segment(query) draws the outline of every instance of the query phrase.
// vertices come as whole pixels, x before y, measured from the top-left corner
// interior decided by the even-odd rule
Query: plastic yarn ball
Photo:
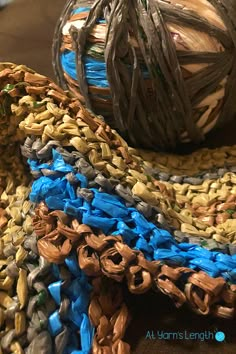
[[[60,84],[78,97],[86,106],[97,114],[103,115],[108,123],[115,128],[133,145],[158,150],[172,149],[182,143],[200,143],[208,132],[232,119],[236,112],[236,102],[234,98],[236,87],[236,2],[232,0],[131,0],[99,0],[95,1],[71,0],[67,3],[56,28],[53,48],[55,71]]]

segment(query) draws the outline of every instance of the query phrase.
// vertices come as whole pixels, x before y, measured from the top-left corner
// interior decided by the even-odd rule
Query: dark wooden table
[[[147,294],[143,295],[128,296],[128,303],[132,316],[132,320],[128,328],[126,335],[126,339],[132,347],[132,353],[139,354],[147,354],[151,353],[164,354],[184,354],[191,353],[195,354],[222,353],[232,354],[236,353],[236,330],[235,321],[231,321],[216,319],[211,316],[201,316],[194,313],[186,307],[176,309],[171,300],[163,294],[151,292]],[[218,330],[225,332],[225,342],[220,342],[206,338],[212,338]],[[167,339],[159,339],[158,334],[163,337]],[[191,336],[197,339],[190,340]],[[180,339],[173,340],[177,337]]]

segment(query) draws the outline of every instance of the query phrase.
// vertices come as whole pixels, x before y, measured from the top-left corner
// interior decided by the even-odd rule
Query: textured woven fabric
[[[27,118],[19,125],[25,132],[35,136],[42,135],[42,144],[46,143],[51,139],[59,141],[62,146],[71,145],[85,156],[93,166],[107,176],[132,189],[132,194],[150,205],[159,208],[171,225],[185,233],[210,238],[222,243],[233,243],[235,235],[234,228],[234,198],[235,192],[234,179],[235,147],[225,147],[215,150],[200,150],[195,154],[183,157],[165,154],[161,154],[129,148],[125,141],[114,131],[101,120],[90,118],[84,109],[78,105],[76,112],[71,107],[61,110],[45,100],[46,109],[44,113],[40,113],[36,116],[32,115],[30,111],[35,111],[33,104],[34,98],[26,97],[29,102],[28,108],[24,107],[24,100],[19,102],[16,106],[16,115],[22,116],[22,110],[28,113]],[[48,86],[47,90],[52,98],[56,95],[65,102],[69,103],[68,98],[61,93],[57,93]],[[45,93],[45,88],[29,89],[27,93]],[[53,114],[58,114],[58,120],[54,123]],[[49,81],[45,78],[41,78],[45,84]],[[196,178],[188,178],[198,172]],[[26,77],[29,81],[35,79],[32,77]],[[170,182],[164,181],[170,179]],[[184,173],[184,177],[180,176]]]
[[[221,183],[223,191],[214,206],[219,213],[224,212],[225,203],[234,203],[234,148],[223,148],[216,151],[206,150],[194,155],[195,161],[204,154],[211,157],[215,152],[218,159],[212,158],[211,167],[202,164],[200,158],[198,171],[202,170],[203,174],[193,178],[182,174],[181,169],[191,157],[180,158],[180,180],[176,182],[178,165],[175,165],[175,173],[166,181],[162,171],[174,162],[172,155],[157,154],[153,160],[153,153],[131,149],[122,138],[99,118],[83,108],[76,99],[72,98],[47,78],[25,67],[7,63],[0,65],[0,101],[3,138],[0,147],[2,155],[7,148],[7,137],[15,148],[22,143],[22,154],[26,156],[34,179],[31,189],[31,201],[27,200],[27,205],[33,201],[37,203],[31,226],[34,231],[35,251],[46,264],[52,263],[49,273],[35,289],[39,293],[43,286],[52,306],[46,314],[43,330],[35,338],[35,328],[42,319],[40,314],[33,316],[36,298],[26,300],[29,319],[32,318],[26,343],[18,340],[21,346],[28,346],[28,353],[33,354],[36,349],[70,353],[82,350],[89,353],[91,345],[94,352],[101,350],[117,353],[129,353],[130,347],[123,339],[129,320],[128,310],[122,294],[122,286],[126,285],[131,293],[142,294],[152,287],[171,297],[177,306],[187,303],[197,314],[210,314],[223,318],[235,318],[235,257],[232,245],[214,250],[208,250],[198,245],[175,240],[173,233],[175,226],[165,208],[165,198],[170,208],[175,204],[170,203],[175,196],[165,192],[166,182],[170,188],[187,185],[190,190],[203,185],[203,179],[217,185],[213,189]],[[14,182],[28,181],[23,162],[13,149],[13,156],[1,159],[14,174]],[[1,344],[3,353],[16,348],[9,346],[16,333],[10,330]],[[147,192],[150,199],[147,204],[135,191],[136,186],[143,187],[143,193]],[[18,207],[10,209],[15,223],[20,223]],[[35,279],[38,270],[29,274],[29,288]],[[20,160],[19,167],[13,169],[8,161]],[[230,210],[230,220],[234,220],[232,211],[235,206],[226,204],[226,210]],[[40,294],[40,306],[44,304],[45,295]],[[207,168],[213,176],[207,178]],[[155,170],[159,159],[160,171]],[[8,279],[3,271],[3,280]],[[7,188],[3,179],[3,190]],[[0,198],[6,198],[3,192]],[[114,301],[117,306],[111,306]],[[18,278],[22,281],[23,275]],[[79,329],[80,336],[76,335]]]

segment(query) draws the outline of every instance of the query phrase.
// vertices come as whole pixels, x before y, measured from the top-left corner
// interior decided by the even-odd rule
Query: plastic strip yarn
[[[7,84],[3,74],[0,81],[4,88],[1,92],[0,104],[2,109],[0,150],[2,155],[0,164],[2,169],[0,173],[1,179],[1,206],[7,209],[0,209],[0,220],[3,233],[0,240],[1,271],[0,276],[0,319],[1,337],[0,353],[6,354],[10,350],[18,354],[24,353],[33,354],[38,351],[44,354],[59,353],[65,354],[76,353],[90,353],[93,341],[94,331],[88,317],[88,309],[95,327],[98,328],[94,342],[94,350],[106,350],[118,353],[129,353],[129,345],[122,341],[128,312],[123,300],[121,289],[110,282],[116,293],[116,305],[112,304],[114,297],[109,291],[104,293],[104,288],[99,279],[93,281],[94,287],[90,286],[87,278],[79,268],[77,261],[72,254],[68,255],[63,265],[51,267],[44,257],[39,258],[35,235],[32,226],[33,204],[27,199],[30,189],[21,185],[16,188],[19,183],[28,183],[29,179],[26,173],[26,169],[19,157],[6,154],[6,146],[12,146],[11,153],[18,153],[18,143],[23,140],[24,135],[19,131],[18,126],[20,119],[15,116],[14,96],[17,91],[17,85]],[[22,76],[12,70],[8,83],[14,78]],[[106,331],[104,328],[104,320],[110,324]],[[10,291],[15,285],[16,293]],[[90,303],[90,293],[93,288],[93,292]],[[16,194],[10,194],[16,189]],[[36,101],[33,107],[37,107]]]
[[[224,193],[220,193],[215,206],[234,202],[226,199],[233,195],[234,172],[218,171],[223,167],[229,169],[235,165],[235,147],[216,150],[204,150],[194,155],[181,158],[131,149],[120,136],[100,119],[88,111],[47,78],[23,66],[7,63],[0,65],[0,107],[5,123],[14,122],[17,134],[6,128],[16,146],[26,138],[21,152],[27,156],[31,171],[35,179],[31,191],[31,199],[38,203],[33,216],[33,233],[30,219],[30,234],[8,233],[1,236],[0,251],[4,242],[10,246],[7,250],[7,261],[13,255],[22,262],[19,279],[29,291],[27,299],[20,292],[20,301],[27,301],[22,310],[26,312],[29,323],[27,336],[15,334],[11,311],[9,315],[12,324],[7,327],[6,335],[1,342],[3,354],[11,350],[21,354],[24,348],[28,354],[39,350],[46,354],[53,352],[65,354],[78,353],[89,353],[91,345],[94,353],[101,351],[121,354],[130,352],[129,345],[123,341],[124,333],[129,321],[129,313],[122,294],[121,281],[127,283],[129,290],[134,293],[142,293],[151,288],[159,290],[173,299],[178,307],[187,302],[193,310],[200,314],[211,314],[228,319],[235,316],[236,290],[236,260],[232,246],[214,252],[186,242],[177,242],[168,230],[175,224],[170,216],[180,194],[172,192],[185,185],[194,192],[198,188],[203,191],[204,183],[198,184],[202,177],[182,185],[175,181],[178,166],[183,179],[189,175],[181,172],[186,167],[188,172],[194,165],[198,172],[212,169],[223,175],[209,180],[215,192],[222,188]],[[8,227],[19,226],[26,216],[27,210],[22,216],[15,198],[9,199],[9,208],[4,204],[8,199],[4,190],[9,191],[15,185],[0,178],[1,200],[4,210],[0,219],[4,232],[9,215]],[[4,158],[5,142],[0,148],[2,154],[2,163],[13,174],[15,183],[27,185],[28,178],[19,155]],[[0,273],[0,285],[9,286],[4,265]],[[153,220],[157,215],[166,218],[166,229],[161,228],[161,221]],[[169,171],[170,182],[160,181],[159,177]],[[31,212],[32,205],[23,192],[25,204]],[[8,164],[15,159],[20,162],[19,166]],[[18,270],[12,263],[11,274]],[[29,266],[27,259],[35,259]],[[175,178],[171,177],[172,167]],[[175,213],[182,215],[178,208]],[[231,251],[233,255],[222,253]],[[154,214],[148,216],[150,210]]]
[[[27,134],[34,136],[41,135],[43,145],[52,139],[60,142],[61,146],[71,146],[84,155],[92,165],[107,177],[118,180],[121,184],[130,187],[134,196],[138,197],[145,202],[160,209],[169,223],[182,232],[207,238],[213,238],[216,242],[227,243],[234,243],[235,237],[235,180],[234,167],[236,163],[235,146],[212,150],[203,149],[194,154],[182,157],[172,155],[156,153],[129,148],[122,138],[99,118],[90,114],[74,100],[65,95],[60,89],[55,88],[47,78],[40,76],[26,74],[25,80],[30,84],[39,79],[38,87],[25,87],[26,95],[23,101],[19,99],[13,106],[17,116],[27,115],[20,124],[20,128]],[[195,177],[196,173],[207,169],[213,172],[209,175],[205,174]],[[32,94],[38,93],[38,102],[35,108],[35,99]],[[217,176],[213,174],[215,167],[219,168]],[[177,172],[185,176],[178,178]],[[172,183],[164,181],[170,177]],[[192,174],[194,178],[189,178]]]
[[[2,80],[0,72],[0,82],[4,87],[0,94],[0,152],[1,156],[0,163],[0,226],[1,230],[0,241],[0,354],[12,352],[17,354],[32,353],[32,347],[36,342],[39,349],[39,343],[44,343],[45,345],[41,352],[47,354],[51,353],[52,344],[50,335],[47,329],[47,320],[50,310],[53,305],[49,300],[46,285],[50,283],[50,268],[48,262],[38,255],[36,238],[32,226],[33,204],[27,199],[30,191],[28,171],[19,154],[19,144],[23,142],[23,135],[18,128],[19,120],[10,109],[11,99],[7,92],[12,89],[10,81]]]
[[[70,165],[65,163],[61,155],[54,150],[53,153],[53,160],[50,165],[44,164],[36,166],[33,160],[34,169],[43,169],[46,176],[39,177],[33,184],[30,199],[35,203],[45,202],[49,209],[54,210],[60,210],[68,215],[76,218],[79,222],[102,230],[103,233],[110,235],[121,235],[124,239],[124,243],[134,249],[142,252],[146,260],[165,260],[173,265],[186,266],[198,270],[203,270],[213,277],[222,276],[234,284],[234,273],[233,269],[236,268],[236,256],[230,256],[215,252],[211,252],[202,248],[197,245],[183,243],[177,244],[169,232],[162,229],[158,229],[154,224],[147,221],[135,208],[126,206],[123,199],[110,193],[101,192],[97,189],[89,187],[87,178],[83,175],[79,173]],[[45,252],[50,252],[49,248],[46,247]],[[69,245],[67,250],[70,251]]]
[[[93,324],[98,328],[94,338],[93,347],[94,353],[104,352],[107,353],[130,354],[130,345],[122,340],[130,320],[128,309],[124,301],[124,297],[120,285],[109,279],[102,277],[94,279],[92,283],[93,287],[93,295],[90,303],[89,312],[90,318]]]
[[[66,273],[66,266],[63,273],[52,271],[51,264],[38,254],[36,235],[33,231],[32,220],[34,213],[34,204],[28,198],[30,191],[29,183],[30,179],[27,167],[21,158],[19,146],[24,140],[24,134],[18,128],[20,120],[14,113],[13,101],[15,96],[20,90],[17,85],[12,86],[11,82],[16,79],[21,81],[21,75],[18,71],[10,70],[11,77],[5,78],[3,74],[6,65],[1,65],[0,78],[1,91],[0,96],[0,151],[1,155],[0,166],[0,226],[1,230],[0,241],[0,353],[5,354],[10,352],[18,354],[34,354],[39,351],[44,354],[59,353],[63,354],[76,353],[90,353],[93,337],[93,331],[88,316],[88,307],[91,288],[86,277],[81,270],[78,278],[78,262],[69,255],[65,262],[71,272],[67,271],[67,279],[63,279]],[[62,304],[58,304],[54,299],[56,280],[60,281],[62,289],[61,293]],[[60,318],[56,318],[57,312],[61,316],[65,310],[65,303],[73,310],[62,320],[63,329],[56,327]],[[78,330],[80,330],[82,338],[81,343],[76,339]],[[73,323],[75,314],[77,314],[77,322]],[[64,291],[65,283],[69,288]],[[58,311],[56,312],[57,305],[61,305]],[[83,290],[79,291],[79,283]],[[82,319],[80,324],[78,314]],[[63,324],[66,319],[66,326]],[[8,68],[5,72],[9,72]]]
[[[83,175],[87,178],[89,186],[99,188],[100,191],[104,191],[108,193],[115,193],[123,198],[127,206],[133,206],[145,216],[150,221],[151,221],[159,227],[164,228],[173,232],[176,240],[179,242],[188,242],[201,245],[211,250],[216,250],[226,253],[235,254],[235,244],[223,244],[211,239],[202,238],[185,233],[172,229],[161,212],[160,208],[151,206],[136,196],[132,194],[131,189],[122,185],[115,179],[108,179],[99,171],[92,168],[91,164],[87,162],[82,154],[75,150],[62,148],[59,141],[50,141],[46,144],[43,144],[39,138],[27,138],[23,147],[22,148],[22,154],[29,159],[29,163],[31,167],[31,172],[34,177],[45,176],[57,176],[60,168],[63,168],[65,162],[71,164],[74,170]],[[61,154],[61,158],[58,159],[58,164],[52,165],[51,162],[57,152]],[[73,170],[68,168],[67,173]],[[179,176],[173,176],[174,180]],[[163,172],[163,180],[165,176]]]
[[[98,114],[103,114],[109,123],[128,139],[133,146],[140,146],[154,150],[172,148],[181,142],[200,142],[212,128],[233,119],[236,109],[234,100],[236,63],[235,58],[236,35],[235,26],[236,6],[234,0],[198,0],[196,5],[194,1],[172,0],[150,0],[146,1],[134,0],[128,2],[123,0],[99,0],[95,1],[69,0],[62,13],[55,31],[53,51],[54,55],[54,69],[61,86],[69,90],[84,103]],[[97,67],[106,68],[101,70]]]
[[[90,287],[87,279],[78,268],[77,261],[70,255],[65,261],[69,271],[63,268],[64,272],[60,273],[53,266],[53,275],[50,263],[44,258],[39,256],[38,252],[36,236],[33,232],[32,219],[34,212],[34,204],[27,199],[31,189],[21,184],[15,188],[13,178],[5,173],[6,177],[6,184],[1,195],[0,224],[2,232],[0,240],[0,353],[6,354],[10,351],[19,354],[33,354],[39,350],[44,354],[59,353],[67,354],[74,353],[81,353],[78,349],[82,346],[83,353],[89,353],[92,344],[93,332],[88,317],[88,304],[90,297]],[[65,291],[62,290],[60,296],[63,300],[61,304],[56,301],[55,291],[58,287],[57,293],[66,285]],[[61,323],[62,329],[58,324],[63,311],[72,310],[64,316],[62,323],[66,320],[66,327]],[[80,344],[76,338],[78,329],[83,338]],[[13,167],[21,171],[21,164]],[[57,305],[61,305],[59,311],[55,311]],[[79,322],[79,314],[83,320]],[[69,306],[65,309],[65,303]]]
[[[175,159],[170,155],[156,154],[129,149],[119,136],[110,130],[109,127],[97,119],[91,120],[84,110],[78,106],[65,110],[59,110],[56,105],[49,104],[54,101],[49,98],[43,102],[41,107],[35,107],[34,97],[26,96],[25,100],[19,101],[20,107],[17,104],[13,106],[16,111],[19,115],[28,111],[28,118],[20,124],[23,129],[31,134],[43,134],[43,141],[47,141],[50,137],[61,141],[67,136],[77,149],[87,155],[91,163],[106,174],[130,185],[135,193],[150,204],[156,205],[161,204],[162,211],[170,218],[176,217],[180,219],[182,228],[187,228],[193,234],[198,234],[209,237],[216,230],[212,228],[209,234],[201,230],[206,226],[202,223],[198,224],[198,230],[195,224],[191,231],[191,225],[187,223],[183,223],[183,215],[179,215],[178,210],[181,204],[177,205],[177,210],[169,211],[169,206],[175,207],[176,201],[173,203],[170,198],[167,206],[164,205],[168,195],[163,196],[159,191],[165,187],[145,173],[145,168],[151,168],[156,165],[160,158],[159,168],[167,168],[161,164],[166,160],[175,165],[175,170],[180,163],[189,168],[202,159],[203,161],[201,168],[205,169],[207,166],[216,164],[224,166],[227,161],[230,165],[234,163],[234,147],[215,150],[204,150],[190,157]],[[57,100],[61,100],[69,103],[69,98],[64,95],[57,88],[57,91],[50,89],[54,86],[45,78],[40,75],[38,80],[43,80],[48,87],[25,88],[29,92],[33,92],[44,93],[47,89],[50,95],[57,95]],[[213,234],[213,237],[224,242],[229,242],[225,236],[225,230],[223,227],[218,234]],[[204,192],[209,191],[209,181],[205,181],[205,186],[190,186],[194,190],[198,188]],[[61,128],[53,129],[52,123],[54,118],[55,113],[58,117],[58,121],[57,126],[61,120]],[[182,186],[177,185],[174,190],[172,189],[170,194],[175,194]],[[27,81],[33,80],[37,80],[33,74],[30,78],[28,74]],[[72,117],[76,117],[77,111],[77,121],[69,119],[69,112]],[[31,112],[38,113],[36,122]],[[187,191],[189,186],[183,184],[183,191]],[[227,186],[226,191],[226,195],[231,196]],[[214,193],[216,185],[211,190],[215,199]],[[220,201],[222,198],[221,192],[218,197]],[[235,234],[229,231],[230,237]],[[68,141],[64,140],[64,144],[68,145]],[[48,111],[43,112],[45,109],[45,104]],[[81,129],[77,128],[79,122]],[[76,134],[73,138],[71,133]],[[147,188],[143,189],[145,183]],[[207,161],[210,157],[212,161]],[[229,185],[229,180],[225,182]],[[192,221],[190,217],[187,221]],[[85,121],[89,122],[90,126]],[[182,191],[179,198],[181,198]]]
[[[32,347],[37,343],[45,343],[45,348],[41,351],[46,354],[51,353],[52,344],[50,335],[47,329],[47,318],[53,305],[49,300],[46,286],[50,283],[50,270],[49,263],[44,259],[38,255],[36,235],[34,234],[32,225],[33,205],[28,199],[30,188],[26,186],[29,180],[27,172],[18,156],[10,155],[18,152],[8,148],[8,151],[4,145],[0,147],[1,152],[0,171],[0,225],[1,229],[0,242],[0,353],[3,354],[13,352],[17,354],[32,353]],[[4,136],[1,136],[0,143],[4,142]],[[11,138],[9,138],[9,145],[11,145]],[[16,140],[14,137],[14,144]]]
[[[234,242],[235,235],[234,228],[234,210],[235,180],[233,170],[235,163],[235,147],[224,147],[220,149],[211,150],[203,149],[191,155],[182,157],[165,154],[161,154],[129,148],[116,132],[112,130],[101,120],[91,115],[80,106],[76,101],[72,100],[46,78],[40,75],[32,74],[28,72],[25,77],[27,83],[24,99],[19,99],[11,106],[16,116],[25,120],[20,123],[20,127],[25,133],[37,136],[42,134],[43,145],[52,139],[60,142],[62,146],[71,145],[88,159],[92,165],[108,178],[116,179],[123,185],[130,187],[133,195],[149,204],[159,208],[171,225],[185,233],[213,239],[218,242],[225,243]],[[191,175],[199,171],[214,168],[218,166],[219,179],[215,182],[210,174],[202,180],[198,177],[193,179],[185,179],[183,184],[177,183],[170,183],[157,180],[161,178],[166,179],[172,173],[176,174],[171,178],[179,183],[177,173]],[[14,95],[14,89],[8,93]],[[61,101],[61,109],[57,106]],[[38,93],[38,98],[32,97]],[[227,169],[232,172],[227,174]]]
[[[68,256],[65,260],[65,265],[60,267],[54,264],[52,268],[56,281],[50,284],[48,288],[50,293],[56,304],[57,308],[48,318],[49,330],[53,338],[55,338],[55,344],[54,353],[72,354],[89,354],[91,351],[93,336],[94,331],[89,320],[87,312],[90,299],[91,286],[89,285],[88,280],[84,273],[79,269],[78,264],[73,254],[68,255]]]
[[[143,235],[147,234],[148,225],[143,219],[135,224],[137,230],[126,227],[122,237],[115,232],[108,236],[98,229],[98,224],[92,228],[85,224],[80,224],[76,218],[70,218],[60,210],[50,212],[46,204],[42,203],[37,207],[34,222],[35,231],[39,239],[38,245],[40,253],[47,259],[54,262],[61,263],[72,249],[76,250],[80,267],[90,276],[99,276],[103,274],[110,278],[120,282],[125,278],[130,292],[137,294],[141,294],[153,287],[170,296],[178,307],[187,302],[195,312],[206,315],[210,313],[219,317],[230,318],[235,317],[236,286],[226,282],[222,277],[212,278],[219,275],[219,269],[235,267],[236,258],[221,254],[215,254],[192,245],[185,244],[179,245],[179,254],[176,246],[169,241],[164,242],[165,233],[161,230],[153,236],[149,244],[147,243],[148,237]],[[155,249],[154,256],[155,261],[149,261],[146,255],[148,247]],[[127,246],[127,238],[132,238],[139,243],[139,247]],[[109,221],[106,217],[103,225],[99,224],[99,228],[104,229]],[[96,212],[101,214],[101,209]],[[165,248],[165,243],[170,245]],[[141,234],[139,239],[136,235]],[[89,224],[89,219],[85,220]],[[176,266],[180,262],[181,266]],[[232,275],[236,272],[232,270]]]

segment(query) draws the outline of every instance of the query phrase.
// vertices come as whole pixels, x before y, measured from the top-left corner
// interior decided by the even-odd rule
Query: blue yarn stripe
[[[104,88],[108,88],[109,84],[107,80],[106,69],[106,64],[93,58],[87,56],[83,58],[83,59],[87,83],[92,86],[95,86]],[[77,80],[76,63],[76,56],[74,51],[65,51],[61,56],[61,62],[63,69],[69,76],[75,80]]]
[[[55,150],[53,150],[53,160],[51,164],[41,164],[37,161],[28,160],[29,165],[36,171],[46,169],[58,172],[52,176],[42,176],[33,183],[32,190],[30,197],[31,201],[38,203],[44,200],[48,207],[53,210],[59,209],[76,218],[81,222],[92,227],[100,228],[105,234],[122,235],[126,244],[135,249],[142,251],[146,259],[151,260],[159,260],[168,261],[169,264],[177,266],[185,266],[198,271],[202,270],[213,277],[217,277],[221,276],[228,281],[236,284],[236,255],[231,256],[223,254],[219,252],[212,252],[197,245],[182,243],[178,244],[172,235],[167,231],[159,228],[148,220],[133,207],[127,207],[124,200],[119,196],[102,192],[95,188],[88,188],[88,181],[86,177],[76,172],[73,167],[65,162],[62,156]],[[90,203],[84,199],[81,194],[76,195],[78,186],[89,189],[93,196],[92,200]],[[78,182],[76,187],[69,182],[67,178],[68,171],[74,175]]]
[[[91,324],[88,315],[88,309],[92,287],[89,283],[88,279],[84,272],[79,268],[76,253],[73,253],[67,257],[64,264],[66,265],[71,274],[71,279],[67,287],[63,287],[63,279],[60,274],[59,266],[55,264],[52,265],[53,274],[56,280],[48,286],[48,290],[58,307],[60,307],[62,295],[70,300],[70,304],[65,318],[61,321],[58,309],[53,312],[49,317],[48,322],[48,328],[52,337],[55,337],[62,332],[65,324],[70,332],[69,339],[63,354],[72,354],[76,352],[83,354],[89,354],[91,351],[94,334],[94,328]],[[80,334],[80,344],[78,338],[78,331]],[[81,350],[77,349],[81,346]]]
[[[72,12],[72,15],[79,14],[85,12],[89,12],[91,8],[89,7],[81,7],[76,9],[75,8]]]

